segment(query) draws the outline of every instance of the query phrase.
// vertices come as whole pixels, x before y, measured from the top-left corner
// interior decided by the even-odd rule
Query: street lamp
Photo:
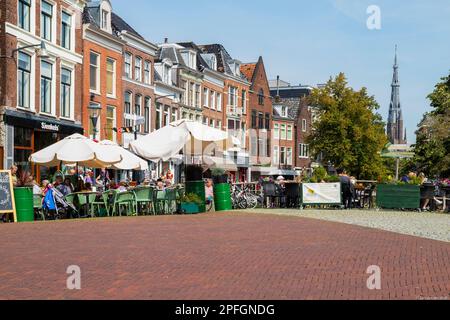
[[[46,45],[44,41],[42,41],[38,44],[31,45],[27,45],[19,48],[14,49],[11,54],[11,56],[1,56],[1,58],[14,58],[16,52],[26,49],[31,48],[36,48],[36,50],[35,50],[38,57],[41,58],[45,59],[50,57]]]
[[[88,108],[88,109],[90,112],[90,118],[93,130],[93,140],[96,140],[96,136],[98,132],[97,128],[98,120],[100,116],[101,107],[97,104],[90,104]]]

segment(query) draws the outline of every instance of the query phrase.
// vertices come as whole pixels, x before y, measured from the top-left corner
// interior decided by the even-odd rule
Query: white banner
[[[303,204],[341,204],[341,183],[311,183],[309,184],[302,184]]]

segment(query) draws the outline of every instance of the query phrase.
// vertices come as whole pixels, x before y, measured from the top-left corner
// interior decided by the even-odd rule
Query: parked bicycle
[[[232,195],[231,195],[233,207],[235,209],[254,209],[261,203],[260,199],[260,195],[258,195],[252,192],[247,185],[233,185],[232,188]]]

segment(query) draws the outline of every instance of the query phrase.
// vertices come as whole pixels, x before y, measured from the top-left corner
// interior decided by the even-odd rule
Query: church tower
[[[404,125],[400,99],[400,90],[399,73],[399,69],[397,51],[397,47],[396,45],[395,52],[394,73],[391,88],[392,86],[391,100],[390,104],[388,121],[387,128],[387,133],[389,140],[391,144],[395,144],[406,145],[407,143],[406,130],[404,130]]]

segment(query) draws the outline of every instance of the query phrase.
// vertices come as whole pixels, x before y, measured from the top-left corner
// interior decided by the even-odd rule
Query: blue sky
[[[263,55],[269,79],[278,76],[294,84],[308,84],[313,85],[326,82],[330,77],[342,72],[347,75],[350,85],[356,88],[367,87],[370,94],[374,95],[381,106],[380,112],[386,120],[390,99],[390,89],[395,43],[399,46],[401,93],[404,116],[410,142],[415,140],[414,131],[424,112],[430,109],[426,97],[433,89],[435,84],[450,71],[450,2],[446,0],[274,0],[196,0],[186,1],[112,0],[114,10],[150,41],[160,44],[166,36],[171,41],[193,41],[200,44],[209,43],[223,43],[232,56],[244,62],[253,62]],[[365,26],[368,16],[366,12],[368,5],[378,5],[381,10],[381,30],[370,30]]]

